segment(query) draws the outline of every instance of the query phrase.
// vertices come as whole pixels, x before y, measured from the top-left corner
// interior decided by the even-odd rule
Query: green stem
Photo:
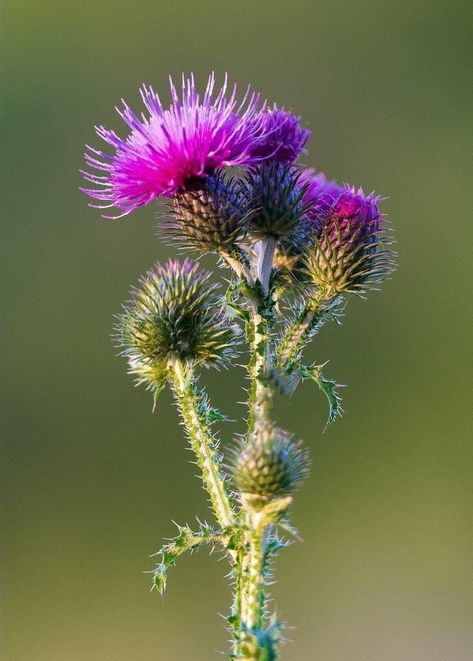
[[[265,527],[261,522],[253,523],[251,532],[249,535],[249,551],[247,559],[245,588],[242,603],[242,621],[246,630],[255,630],[263,628],[264,622],[265,584],[263,571],[264,559],[264,539]]]
[[[208,493],[218,522],[223,529],[234,525],[235,517],[233,509],[220,468],[220,463],[214,439],[205,415],[205,404],[202,400],[202,396],[195,386],[195,382],[191,370],[187,369],[176,359],[171,365],[172,384],[184,424],[186,429],[201,472],[204,485]]]
[[[307,335],[313,325],[316,314],[316,310],[309,308],[305,308],[290,325],[286,330],[284,337],[277,348],[277,362],[279,367],[286,368],[290,368],[292,364],[296,361],[300,353],[306,342]]]
[[[261,436],[267,432],[270,422],[269,418],[273,399],[273,390],[269,382],[269,378],[271,367],[271,358],[269,348],[270,335],[268,318],[257,309],[252,313],[249,325],[249,336],[251,355],[249,367],[249,373],[251,382],[248,405],[249,411],[248,433]]]
[[[298,361],[304,348],[313,337],[320,329],[328,319],[335,317],[336,313],[336,309],[340,304],[342,299],[338,295],[328,299],[321,298],[313,301],[303,309],[286,329],[283,336],[276,349],[276,363],[278,368],[288,370]]]

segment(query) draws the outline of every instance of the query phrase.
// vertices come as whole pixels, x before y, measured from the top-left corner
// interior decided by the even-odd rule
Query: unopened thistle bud
[[[378,206],[380,199],[372,194],[365,196],[361,188],[357,191],[346,185],[334,199],[328,211],[317,219],[319,226],[315,229],[317,237],[313,244],[309,246],[305,254],[305,265],[308,275],[319,291],[328,296],[352,292],[361,292],[372,283],[379,282],[392,270],[391,253],[386,249],[385,230]]]
[[[233,180],[225,178],[221,172],[217,172],[204,179],[196,180],[193,186],[189,185],[183,190],[177,193],[173,199],[173,207],[171,213],[164,219],[164,230],[170,240],[189,250],[196,250],[200,252],[229,252],[240,241],[244,238],[247,230],[247,204],[243,196],[241,187],[236,185]]]
[[[302,483],[308,472],[309,460],[307,451],[303,449],[300,443],[293,440],[290,434],[279,429],[275,429],[264,439],[252,437],[248,442],[242,441],[234,453],[233,464],[233,477],[236,488],[243,494],[253,496],[265,502],[291,495]]]
[[[210,282],[211,273],[198,270],[197,264],[186,258],[183,262],[170,260],[164,265],[157,264],[141,278],[139,286],[132,290],[132,299],[125,306],[117,327],[120,345],[124,347],[123,353],[128,359],[131,373],[137,375],[137,382],[145,384],[152,391],[159,392],[166,380],[170,363],[175,360],[190,365],[217,365],[234,355],[238,329],[227,318],[220,304],[216,285]]]
[[[294,166],[287,166],[276,163],[272,163],[254,168],[248,174],[244,185],[250,205],[253,210],[250,219],[250,233],[254,239],[261,240],[270,237],[277,239],[290,236],[294,232],[304,213],[303,195],[305,190],[299,186],[300,174]]]

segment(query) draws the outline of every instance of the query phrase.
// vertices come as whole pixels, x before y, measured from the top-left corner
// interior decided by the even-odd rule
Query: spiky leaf
[[[331,379],[327,379],[322,372],[322,368],[326,365],[314,365],[310,367],[302,367],[301,371],[303,378],[310,379],[316,383],[327,399],[329,408],[329,413],[327,422],[327,426],[333,422],[337,416],[341,416],[343,414],[342,401],[341,395],[339,394],[338,389],[344,386]]]
[[[154,555],[159,555],[161,560],[153,572],[153,587],[163,594],[167,585],[167,572],[169,568],[174,565],[178,557],[187,552],[191,552],[206,544],[220,544],[227,549],[227,543],[233,539],[234,534],[230,530],[220,531],[215,531],[207,524],[202,524],[198,531],[193,531],[187,526],[178,526],[178,535],[170,540]]]

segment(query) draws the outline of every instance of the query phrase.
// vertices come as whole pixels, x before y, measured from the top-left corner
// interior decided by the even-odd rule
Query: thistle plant
[[[227,78],[217,91],[213,73],[201,97],[192,76],[183,79],[180,94],[171,80],[171,104],[166,108],[151,87],[143,86],[141,93],[147,113],[139,117],[125,104],[119,113],[129,129],[125,139],[101,126],[96,132],[111,147],[107,152],[88,147],[86,179],[94,187],[82,189],[104,209],[115,209],[115,219],[157,199],[163,200],[157,233],[168,243],[197,256],[210,252],[226,273],[222,284],[188,257],[152,266],[133,288],[116,324],[116,337],[131,374],[151,392],[154,410],[162,389],[169,385],[208,496],[214,523],[178,527],[177,536],[162,546],[152,575],[153,585],[161,594],[166,588],[169,570],[184,553],[206,545],[219,548],[228,559],[233,596],[228,622],[232,637],[229,659],[275,660],[284,635],[282,623],[269,608],[268,591],[274,557],[298,536],[290,518],[293,497],[309,472],[309,452],[275,421],[274,397],[277,392],[292,394],[305,379],[315,382],[328,401],[328,424],[343,412],[337,383],[323,373],[324,364],[303,362],[304,350],[327,321],[339,322],[349,296],[363,296],[392,272],[393,260],[386,218],[379,209],[382,198],[346,184],[342,186],[298,164],[311,134],[291,112],[261,100],[249,87],[240,100],[235,86],[228,88]],[[241,353],[247,355],[246,412],[239,435],[229,440],[224,454],[214,423],[228,420],[213,404],[199,379],[203,368],[227,366]]]

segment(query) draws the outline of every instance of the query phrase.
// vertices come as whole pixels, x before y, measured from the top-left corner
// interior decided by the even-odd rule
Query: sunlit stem
[[[278,366],[285,368],[290,367],[292,363],[296,360],[305,344],[306,338],[314,322],[317,312],[317,308],[305,308],[287,329],[286,332],[277,349],[277,360]]]
[[[244,569],[245,573],[244,589],[242,596],[242,622],[246,630],[261,629],[264,624],[265,585],[264,574],[264,555],[265,525],[259,514],[254,514],[250,516],[250,530],[248,542],[249,551],[248,552]]]
[[[170,361],[172,383],[173,389],[186,430],[199,467],[201,471],[202,480],[207,491],[218,523],[224,528],[232,526],[235,520],[234,512],[220,468],[219,456],[215,444],[215,440],[211,434],[209,422],[205,415],[205,408],[201,394],[196,388],[192,370],[183,366],[179,359]]]
[[[261,437],[267,430],[273,397],[273,390],[268,379],[271,367],[271,360],[269,348],[269,326],[267,318],[261,312],[255,311],[250,320],[251,358],[249,368],[251,383],[249,401],[249,417],[248,432]]]

